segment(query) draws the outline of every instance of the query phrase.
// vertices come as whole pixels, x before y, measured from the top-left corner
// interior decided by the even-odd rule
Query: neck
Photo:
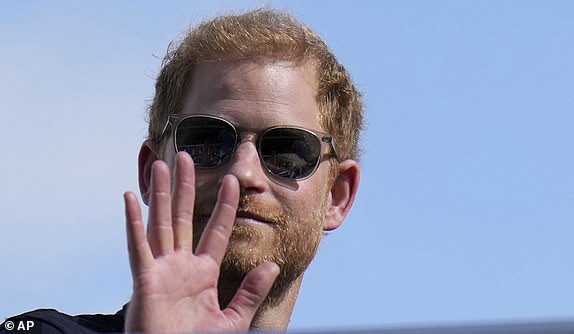
[[[289,324],[290,320],[295,304],[301,285],[303,279],[303,275],[301,275],[291,284],[280,300],[271,303],[267,300],[264,301],[255,315],[251,325],[251,329],[276,331],[277,330],[286,330]],[[220,281],[220,305],[227,305],[237,290],[240,284],[232,284],[233,287],[227,284],[222,285],[223,282]],[[234,293],[228,293],[232,291]]]
[[[265,330],[286,330],[289,324],[290,320],[301,285],[303,277],[303,274],[294,281],[285,293],[283,298],[279,302],[272,305],[267,305],[265,304],[260,307],[253,320],[251,326],[252,329]]]

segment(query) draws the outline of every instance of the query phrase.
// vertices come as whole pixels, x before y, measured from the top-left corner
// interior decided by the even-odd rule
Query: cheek
[[[168,165],[170,170],[172,173],[172,179],[173,177],[173,172],[175,169],[175,151],[171,144],[170,146],[167,142],[161,150],[161,155],[160,159],[161,159]]]
[[[282,198],[285,204],[288,208],[289,212],[292,217],[299,217],[305,219],[309,219],[313,217],[315,219],[321,219],[325,215],[327,195],[326,182],[310,182],[312,181],[319,180],[319,178],[313,180],[313,176],[300,184],[299,188],[295,191],[285,191],[289,194],[284,194]]]
[[[195,169],[196,176],[195,181],[196,197],[196,203],[203,205],[209,205],[213,206],[216,200],[218,191],[219,190],[220,180],[222,177],[221,173],[217,173],[216,171],[209,171]]]
[[[218,188],[218,178],[210,176],[211,177],[198,176],[196,173],[196,183],[195,185],[197,197],[203,197],[211,195],[213,193],[217,194]]]

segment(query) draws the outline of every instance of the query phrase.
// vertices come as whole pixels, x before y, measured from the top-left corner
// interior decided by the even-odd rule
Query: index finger
[[[232,232],[239,200],[239,184],[237,178],[232,175],[226,175],[223,179],[222,184],[219,190],[218,197],[214,210],[204,230],[196,251],[196,255],[207,254],[219,265],[222,261]]]

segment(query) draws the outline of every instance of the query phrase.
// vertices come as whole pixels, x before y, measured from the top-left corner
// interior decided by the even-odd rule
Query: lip
[[[261,216],[254,213],[242,211],[238,211],[236,215],[236,222],[241,223],[243,222],[248,223],[254,223],[271,225],[273,223],[272,222]]]
[[[235,223],[238,224],[256,224],[273,225],[275,224],[272,220],[255,213],[247,211],[240,210],[236,212]],[[207,222],[211,216],[206,214],[202,214],[198,216],[202,218]]]

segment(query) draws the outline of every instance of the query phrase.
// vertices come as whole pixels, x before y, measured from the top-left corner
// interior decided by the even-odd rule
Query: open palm
[[[193,249],[193,211],[195,196],[195,178],[193,162],[188,154],[179,152],[176,157],[176,166],[173,196],[170,187],[170,170],[164,162],[156,161],[152,166],[151,188],[149,203],[149,219],[147,237],[144,229],[141,212],[136,196],[132,192],[125,193],[126,217],[129,256],[133,279],[133,294],[126,317],[126,332],[183,333],[225,331],[247,331],[257,309],[266,296],[279,272],[278,265],[266,262],[252,270],[245,278],[237,292],[227,307],[221,310],[218,300],[217,284],[221,265],[233,227],[239,198],[239,183],[233,175],[224,176],[215,207],[195,251]]]

